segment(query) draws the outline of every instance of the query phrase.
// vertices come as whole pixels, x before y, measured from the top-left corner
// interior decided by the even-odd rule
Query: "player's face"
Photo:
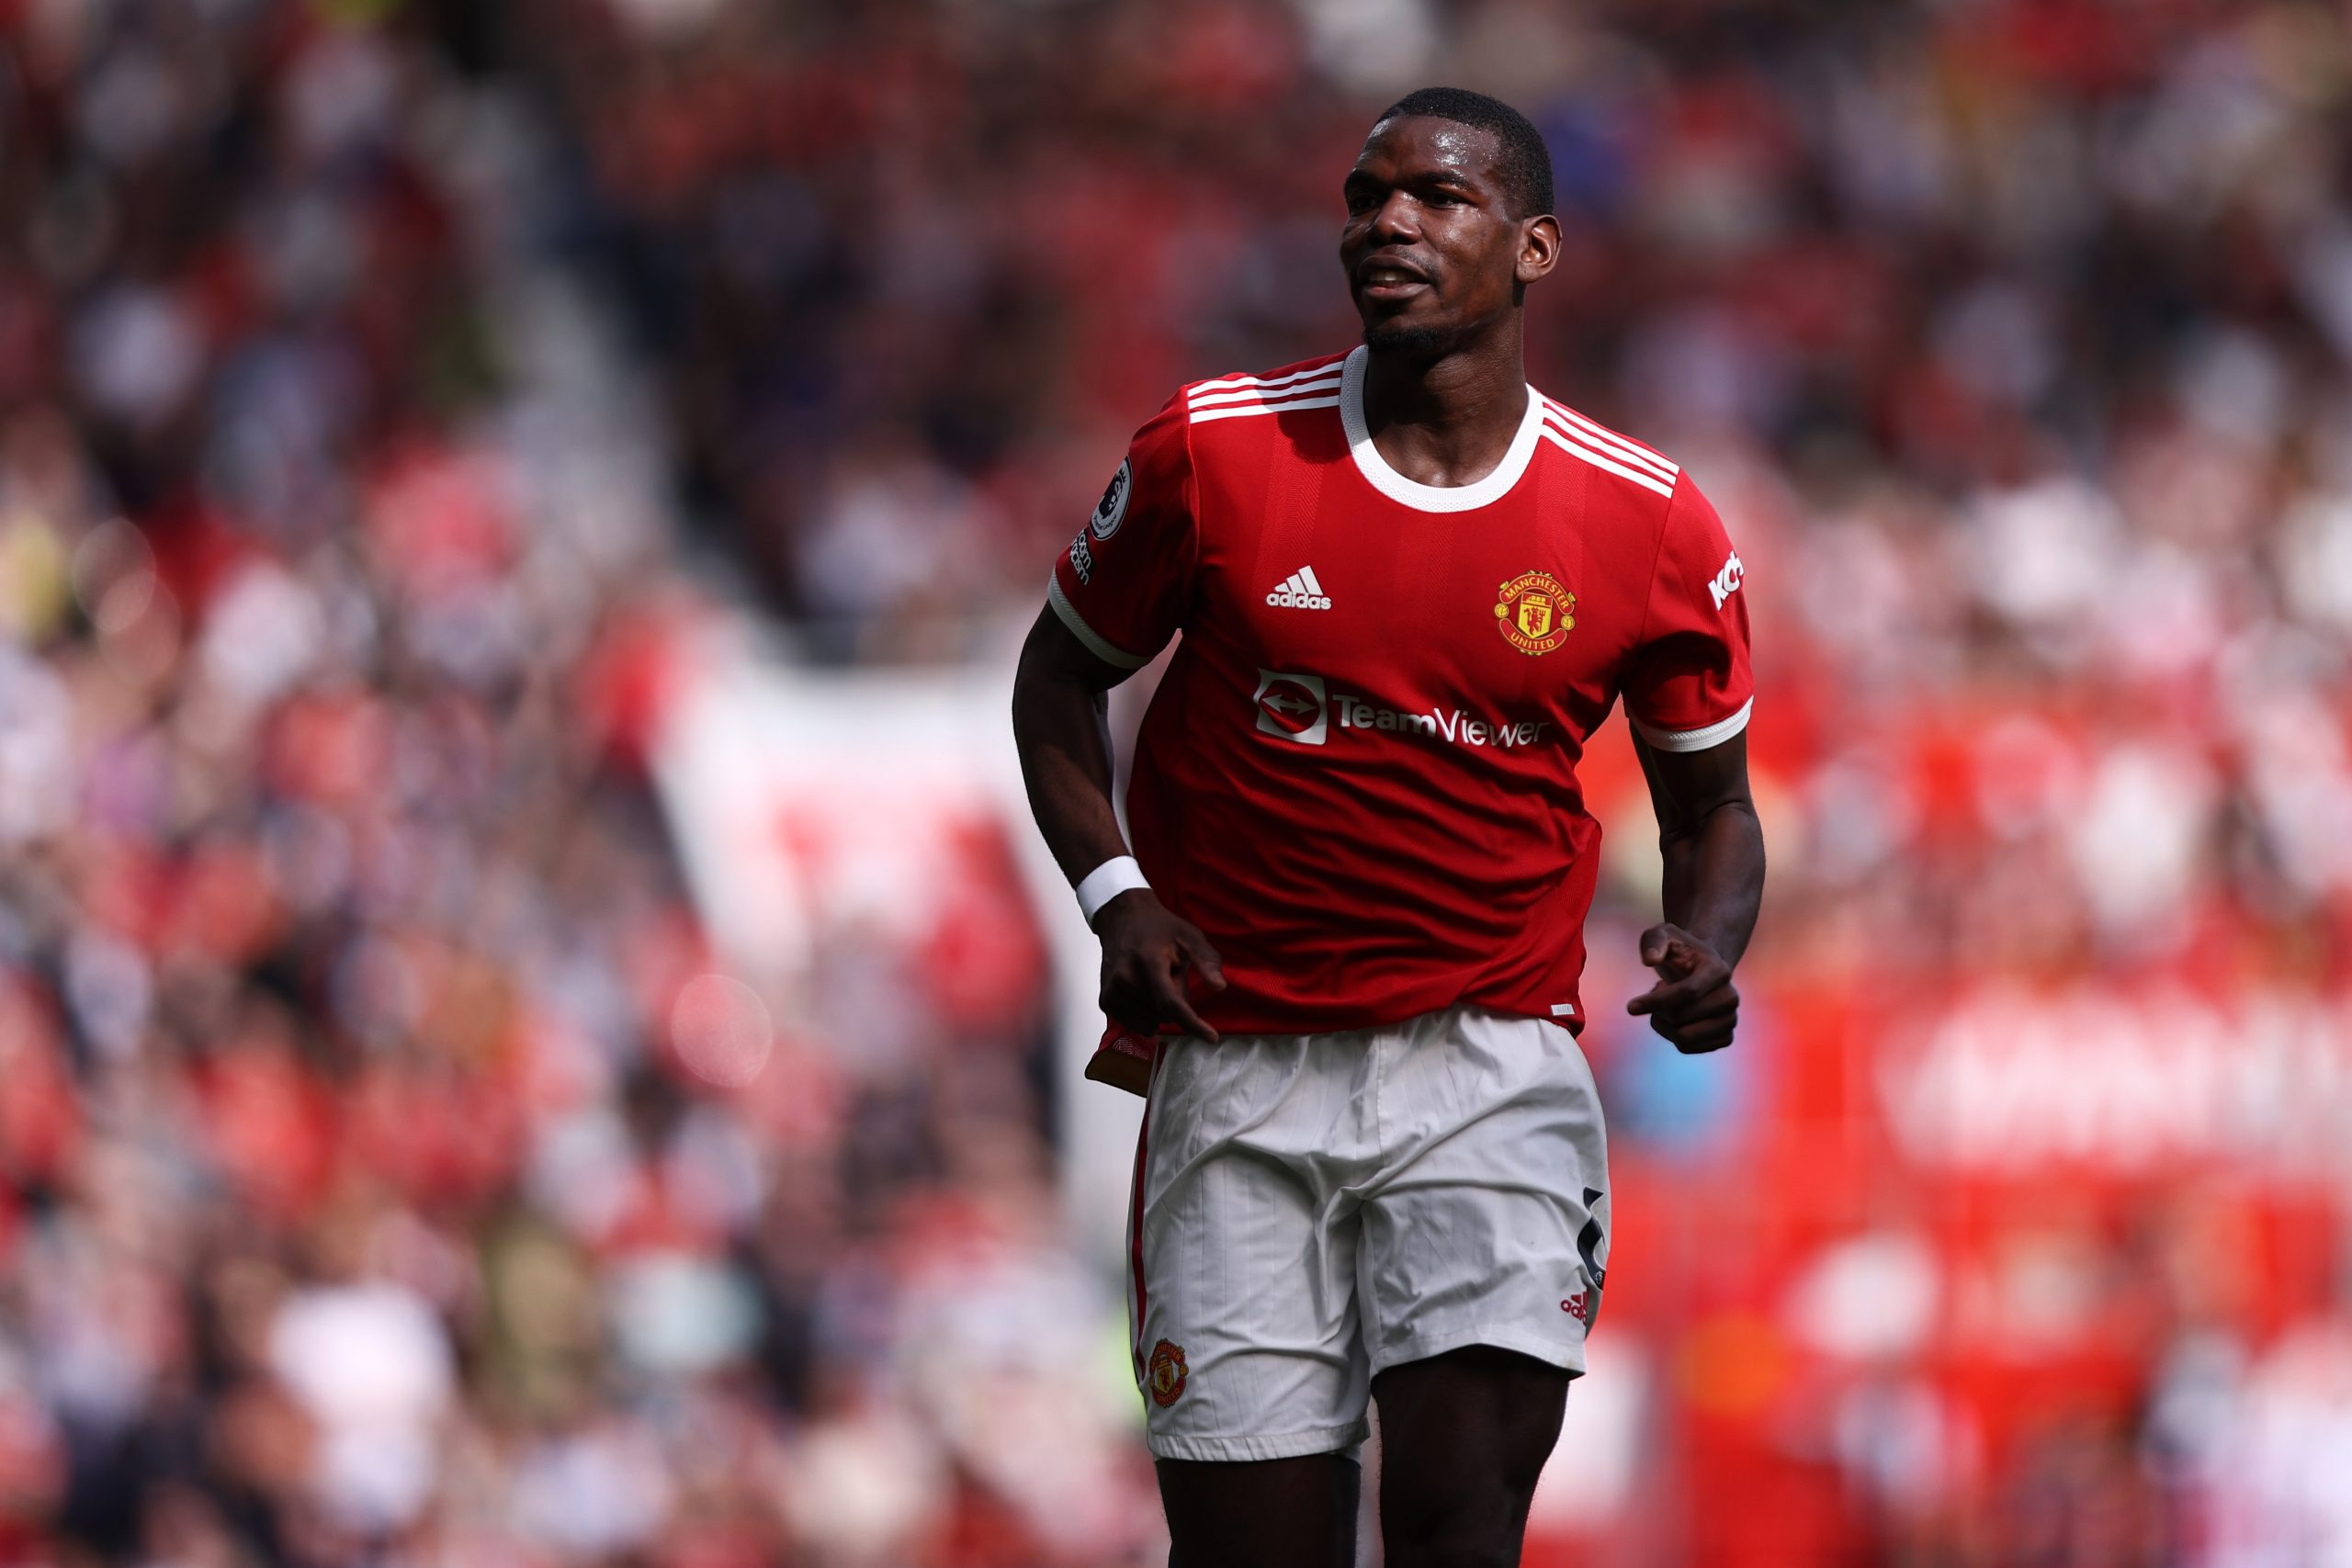
[[[1513,219],[1495,173],[1499,150],[1493,133],[1437,118],[1397,118],[1377,124],[1342,186],[1347,213],[1340,251],[1369,344],[1376,349],[1433,354],[1447,352],[1507,313],[1517,302],[1519,288],[1549,270],[1555,247],[1544,243],[1550,218]]]

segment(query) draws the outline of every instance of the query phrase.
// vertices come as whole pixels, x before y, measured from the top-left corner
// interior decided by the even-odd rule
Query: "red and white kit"
[[[1422,486],[1390,468],[1370,438],[1361,402],[1365,349],[1255,376],[1228,376],[1187,386],[1139,431],[1093,516],[1055,565],[1049,599],[1063,623],[1105,661],[1135,669],[1184,634],[1142,725],[1126,806],[1135,855],[1161,901],[1200,928],[1220,953],[1228,989],[1193,1002],[1227,1036],[1292,1038],[1498,1014],[1581,1027],[1582,925],[1595,887],[1600,832],[1577,784],[1577,760],[1622,693],[1635,728],[1657,750],[1702,750],[1741,732],[1752,700],[1743,566],[1713,507],[1674,463],[1530,389],[1517,437],[1488,477],[1458,489]],[[1206,1363],[1179,1335],[1250,1339],[1250,1311],[1209,1282],[1155,1281],[1153,1247],[1202,1224],[1268,1264],[1315,1250],[1306,1235],[1271,1247],[1233,1232],[1261,1207],[1183,1193],[1202,1183],[1139,1158],[1139,1375],[1153,1388],[1172,1375],[1150,1366],[1163,1338],[1196,1390]],[[1193,1457],[1255,1457],[1348,1427],[1337,1418],[1283,1440],[1234,1400],[1215,1427],[1176,1436],[1183,1396],[1152,1403],[1155,1448]],[[1544,1234],[1576,1237],[1607,1185],[1600,1165],[1542,1173],[1557,1196]],[[1478,1260],[1464,1252],[1451,1284],[1419,1267],[1403,1272],[1459,1301],[1476,1298]],[[1583,1314],[1552,1310],[1557,1364],[1580,1367]],[[1361,1224],[1354,1208],[1378,1201],[1352,1186],[1312,1224]],[[1498,1145],[1493,1187],[1524,1188],[1523,1158]],[[1365,1153],[1385,1185],[1410,1181],[1398,1148]],[[1566,1075],[1590,1083],[1573,1042],[1561,1035]],[[1564,1279],[1589,1263],[1570,1247],[1558,1262]],[[1600,1159],[1598,1108],[1589,1116],[1590,1162]],[[1161,1079],[1172,1052],[1218,1047],[1162,1043]],[[1420,1028],[1428,1049],[1462,1051]],[[1166,1139],[1156,1103],[1147,1136]],[[1528,1343],[1498,1328],[1486,1342]]]
[[[1096,515],[1057,562],[1050,598],[1066,625],[1106,661],[1139,668],[1181,628],[1185,638],[1143,721],[1126,807],[1136,857],[1162,901],[1201,928],[1221,954],[1229,989],[1197,1005],[1219,1031],[1301,1032],[1395,1021],[1465,1001],[1527,1016],[1580,1021],[1581,928],[1595,884],[1600,828],[1585,809],[1575,763],[1622,690],[1634,724],[1659,750],[1701,750],[1739,732],[1751,695],[1742,565],[1712,506],[1674,464],[1529,389],[1526,417],[1500,465],[1474,486],[1427,488],[1391,470],[1367,435],[1360,409],[1363,351],[1256,377],[1231,376],[1186,387],[1142,428]]]

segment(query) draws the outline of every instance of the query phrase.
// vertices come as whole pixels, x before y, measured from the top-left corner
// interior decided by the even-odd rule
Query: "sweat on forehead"
[[[1370,137],[1375,138],[1396,119],[1427,118],[1491,136],[1495,153],[1487,171],[1501,190],[1514,219],[1550,213],[1554,199],[1551,159],[1542,135],[1521,113],[1497,99],[1460,88],[1433,87],[1416,90],[1385,110],[1375,121]]]
[[[1491,136],[1479,129],[1430,117],[1393,116],[1375,124],[1365,143],[1366,151],[1398,126],[1417,121],[1425,126],[1430,145],[1450,163],[1457,163],[1467,170],[1483,175],[1492,173],[1499,161],[1499,150]]]

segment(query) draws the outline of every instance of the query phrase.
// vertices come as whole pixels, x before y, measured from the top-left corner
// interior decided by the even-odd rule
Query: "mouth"
[[[1363,299],[1389,301],[1405,299],[1430,287],[1430,279],[1417,269],[1391,263],[1366,263],[1357,268],[1355,277],[1357,291]]]

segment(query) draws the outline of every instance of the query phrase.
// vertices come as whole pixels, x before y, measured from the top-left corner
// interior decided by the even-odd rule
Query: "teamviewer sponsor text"
[[[1473,746],[1497,745],[1507,748],[1537,744],[1553,723],[1547,720],[1498,721],[1471,717],[1458,709],[1434,708],[1426,713],[1391,709],[1344,693],[1332,694],[1331,703],[1341,728],[1420,733],[1458,744]]]

